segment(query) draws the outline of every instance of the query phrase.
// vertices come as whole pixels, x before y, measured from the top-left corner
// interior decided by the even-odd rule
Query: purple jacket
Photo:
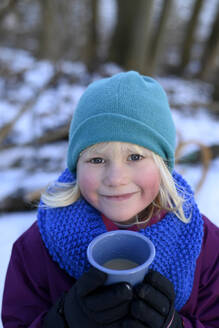
[[[43,317],[64,291],[68,291],[75,280],[59,267],[57,263],[53,262],[49,254],[42,241],[36,221],[14,244],[6,278],[2,310],[2,320],[5,328],[16,328],[21,327],[38,328],[42,327],[42,321]],[[180,312],[185,328],[219,328],[219,229],[204,216],[204,238],[201,252],[197,262],[192,292],[190,298]]]

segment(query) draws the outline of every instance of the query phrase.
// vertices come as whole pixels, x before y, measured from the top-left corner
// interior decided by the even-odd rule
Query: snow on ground
[[[219,227],[219,213],[218,209],[219,199],[218,187],[219,179],[219,158],[211,162],[209,171],[207,175],[206,180],[200,190],[196,195],[196,200],[198,204],[200,211],[204,214],[215,224]],[[187,181],[195,188],[200,178],[202,170],[203,169],[199,166],[193,167],[188,168],[188,167],[185,168],[179,167],[179,172],[183,174]]]

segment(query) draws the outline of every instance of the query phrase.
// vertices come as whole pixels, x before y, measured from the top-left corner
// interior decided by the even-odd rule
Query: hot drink
[[[140,265],[135,262],[127,259],[121,258],[116,258],[118,259],[113,259],[106,262],[102,265],[106,268],[116,270],[126,270],[134,268]]]
[[[107,285],[120,282],[127,282],[133,286],[143,281],[145,275],[155,256],[155,249],[153,243],[144,235],[138,232],[126,230],[118,230],[106,232],[98,236],[91,241],[88,247],[87,252],[88,259],[91,265],[101,271],[105,272],[107,276],[105,284]]]

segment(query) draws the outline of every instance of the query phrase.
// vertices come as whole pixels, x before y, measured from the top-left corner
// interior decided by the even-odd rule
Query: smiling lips
[[[131,192],[133,193],[129,193],[120,195],[102,195],[102,197],[106,198],[108,200],[112,200],[119,201],[126,200],[130,198],[135,194],[138,192]]]

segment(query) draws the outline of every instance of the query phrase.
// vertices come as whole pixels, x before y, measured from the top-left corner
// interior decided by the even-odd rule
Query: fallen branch
[[[0,145],[0,150],[6,150],[18,147],[26,147],[39,145],[43,145],[56,142],[63,140],[68,140],[68,135],[70,122],[71,121],[67,122],[65,126],[63,126],[56,128],[52,130],[48,130],[44,135],[29,142],[21,144],[16,144],[12,143],[8,144],[4,144]]]
[[[198,164],[202,162],[202,152],[199,148],[199,150],[194,151],[183,156],[178,159],[178,164]],[[207,146],[208,150],[210,150],[211,154],[211,160],[215,159],[215,158],[219,157],[219,145],[217,144],[213,144],[215,145]]]
[[[39,96],[52,85],[54,84],[57,79],[59,75],[59,71],[56,71],[54,75],[52,77],[42,88],[37,91],[33,98],[29,100],[24,104],[20,110],[15,116],[12,120],[12,121],[3,126],[3,127],[0,131],[0,144],[2,143],[9,134],[13,128],[14,126],[20,118],[27,110],[31,109],[36,102]]]
[[[176,161],[177,165],[182,163],[183,156],[181,160],[180,154],[181,154],[183,149],[189,145],[193,144],[198,146],[201,149],[197,152],[196,152],[199,156],[200,162],[202,165],[202,174],[200,179],[195,189],[195,191],[197,194],[200,190],[206,178],[212,158],[212,153],[211,148],[196,140],[182,141],[182,140],[179,136],[179,142],[176,151],[175,155],[176,157]]]

